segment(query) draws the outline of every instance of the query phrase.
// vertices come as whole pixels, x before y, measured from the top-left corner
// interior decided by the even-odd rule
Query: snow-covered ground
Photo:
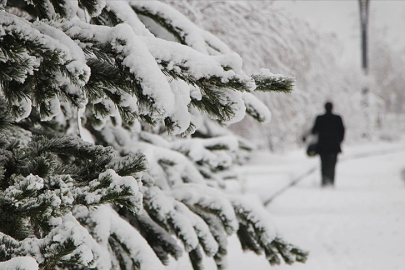
[[[243,253],[235,235],[229,239],[228,270],[262,270],[267,269],[288,270],[405,270],[405,180],[401,174],[405,167],[405,143],[376,143],[344,148],[344,154],[340,155],[337,169],[336,184],[334,188],[320,188],[319,158],[307,158],[303,149],[282,154],[259,153],[254,156],[251,163],[240,172],[244,179],[241,184],[230,185],[230,190],[234,192],[242,191],[243,195],[262,203],[272,197],[276,196],[267,207],[280,234],[288,241],[310,252],[309,260],[304,264],[297,263],[293,265],[270,266],[264,256],[257,256],[251,252]],[[177,270],[192,269],[186,257],[170,265],[170,269]],[[314,172],[308,175],[292,187],[279,194],[279,192],[300,176],[309,172],[314,168]],[[211,270],[217,269],[211,259],[206,259],[205,268]]]
[[[285,239],[309,251],[310,256],[306,264],[284,265],[270,268],[265,258],[247,253],[243,254],[236,239],[230,239],[231,247],[229,261],[229,269],[235,270],[290,269],[333,270],[384,270],[405,269],[405,181],[401,176],[401,172],[405,167],[405,144],[384,144],[380,144],[346,147],[337,168],[336,187],[323,189],[319,187],[320,180],[319,169],[306,177],[296,185],[275,198],[267,208]],[[251,165],[243,171],[245,179],[243,186],[245,192],[257,194],[263,202],[294,179],[319,163],[318,158],[312,159],[306,158],[302,150],[281,155],[273,155],[262,153],[255,156]]]

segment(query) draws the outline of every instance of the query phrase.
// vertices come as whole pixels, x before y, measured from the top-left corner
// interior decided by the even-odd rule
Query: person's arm
[[[339,138],[341,143],[344,139],[345,132],[345,128],[343,124],[343,121],[341,117],[339,117]]]
[[[320,117],[318,116],[315,121],[315,123],[311,131],[312,134],[318,134],[320,129]]]

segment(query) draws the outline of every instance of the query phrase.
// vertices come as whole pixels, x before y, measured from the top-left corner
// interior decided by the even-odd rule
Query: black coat
[[[318,149],[317,149],[320,154],[336,154],[342,151],[340,145],[344,138],[345,129],[341,117],[337,115],[330,113],[325,113],[327,114],[317,116],[314,126],[312,129],[312,133],[318,135]]]

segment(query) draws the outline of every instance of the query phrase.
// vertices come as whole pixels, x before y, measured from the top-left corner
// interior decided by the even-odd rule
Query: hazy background
[[[359,7],[358,0],[332,1],[311,1],[305,0],[299,1],[293,0],[289,1],[285,0],[276,0],[272,5],[285,9],[294,16],[309,22],[314,27],[324,32],[335,33],[337,37],[343,41],[346,51],[344,56],[346,60],[356,62],[360,67],[360,30]],[[401,49],[405,49],[405,43],[404,31],[405,21],[405,1],[393,1],[385,0],[375,1],[371,0],[370,5],[370,22],[375,24],[386,32],[387,36],[387,40],[391,42],[394,47]]]
[[[405,23],[405,1],[370,1],[369,28],[369,76],[365,78],[361,69],[359,4],[357,0],[340,1],[208,1],[174,0],[170,2],[198,25],[216,35],[240,55],[244,62],[244,70],[251,73],[257,72],[262,68],[266,68],[273,72],[296,78],[295,90],[290,94],[257,94],[272,111],[272,123],[261,125],[249,118],[232,126],[232,130],[261,146],[276,152],[303,146],[300,137],[312,126],[315,116],[324,112],[323,106],[326,101],[332,101],[335,106],[335,112],[341,115],[347,128],[346,144],[353,144],[366,140],[382,140],[389,141],[398,140],[405,131],[405,78],[403,68],[405,64],[405,41],[402,28]],[[362,95],[362,90],[366,85],[370,91],[366,97]]]

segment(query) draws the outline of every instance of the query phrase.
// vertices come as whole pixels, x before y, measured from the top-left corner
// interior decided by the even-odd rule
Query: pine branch
[[[127,80],[125,75],[120,71],[113,58],[99,49],[92,48],[91,53],[97,54],[97,58],[92,57],[87,59],[87,63],[91,70],[91,75],[88,82],[84,88],[88,94],[90,101],[95,101],[105,97],[105,91],[100,91],[103,89],[114,89],[122,91],[128,93],[133,93],[135,88],[139,86],[134,84],[129,80]]]
[[[62,90],[71,84],[71,87],[80,87],[86,80],[86,68],[79,67],[72,63],[78,60],[73,58],[67,48],[56,46],[60,42],[49,36],[41,33],[33,27],[37,27],[41,28],[41,22],[37,25],[33,25],[22,19],[10,14],[5,13],[0,18],[0,23],[4,30],[1,38],[6,42],[0,42],[0,50],[5,58],[4,71],[0,72],[0,85],[9,106],[17,105],[14,110],[17,117],[29,115],[30,107],[28,112],[18,112],[18,103],[25,100],[32,100],[42,118],[48,118],[53,116],[61,108],[49,106],[51,101],[56,100],[59,96],[68,95],[66,90]],[[73,94],[70,100],[76,100],[75,94]],[[28,106],[31,107],[31,101]]]
[[[11,127],[11,117],[9,114],[7,106],[5,102],[1,96],[0,98],[0,132],[4,132],[6,130]]]
[[[130,3],[133,10],[138,14],[148,17],[152,19],[157,23],[162,26],[172,34],[173,34],[180,43],[185,44],[186,44],[186,40],[185,35],[180,28],[176,27],[174,27],[169,18],[165,18],[164,14],[158,12],[154,12],[154,10],[150,9],[146,6],[139,5],[139,6],[135,3]]]
[[[123,22],[117,15],[116,13],[111,10],[104,8],[98,16],[94,17],[92,17],[91,22],[98,25],[115,26]]]
[[[18,256],[25,255],[21,250],[21,244],[15,239],[1,232],[0,233],[0,261],[5,261],[10,259],[14,257],[14,256]]]
[[[133,176],[119,176],[113,169],[109,169],[99,175],[98,179],[89,182],[88,186],[82,186],[78,187],[73,191],[76,204],[81,204],[87,206],[94,206],[112,203],[125,207],[129,212],[136,213],[142,208],[142,196],[139,191],[139,185]]]
[[[225,269],[227,264],[226,259],[228,243],[227,238],[227,234],[224,228],[221,223],[221,221],[218,216],[202,209],[197,208],[193,207],[195,208],[190,208],[193,212],[200,216],[206,223],[209,227],[210,231],[218,245],[218,250],[213,257],[218,269]]]
[[[145,156],[141,153],[130,153],[130,154],[124,157],[112,160],[108,166],[108,168],[109,168],[113,169],[116,173],[122,176],[133,176],[138,173],[146,170],[147,168],[147,161]]]
[[[199,247],[196,247],[198,248],[192,250],[188,253],[189,255],[190,261],[194,270],[200,270],[204,269],[203,264],[203,255]]]
[[[130,4],[132,8],[135,12],[151,19],[172,34],[180,43],[191,47],[201,52],[209,54],[210,50],[215,51],[214,55],[221,54],[225,54],[230,52],[229,48],[215,36],[201,29],[185,16],[167,4],[159,1],[151,2],[143,2],[131,1]],[[167,10],[171,10],[168,12],[163,12]],[[187,27],[183,26],[187,25]]]
[[[31,15],[33,17],[37,17],[37,12],[33,5],[30,4],[23,0],[15,0],[11,1],[6,1],[6,7],[14,7],[24,11]]]
[[[48,139],[42,136],[35,136],[30,144],[32,151],[32,156],[38,156],[46,152],[54,153],[63,158],[71,159],[72,170],[65,166],[65,173],[69,173],[77,179],[92,179],[98,176],[111,161],[116,154],[114,150],[110,147],[95,146],[81,141],[73,137],[65,137]]]
[[[141,213],[134,216],[136,218],[137,224],[141,233],[151,246],[156,254],[162,262],[162,263],[167,265],[169,263],[169,259],[168,255],[172,256],[174,259],[178,260],[181,256],[183,252],[176,242],[176,240],[165,230],[156,223],[145,213]]]
[[[127,262],[131,260],[132,259],[128,258],[127,252],[120,244],[117,238],[115,237],[109,237],[108,242],[112,252],[112,255],[115,256],[115,257],[118,262],[119,266],[117,265],[116,264],[117,269],[123,269],[123,270],[127,269]]]
[[[258,255],[262,255],[262,249],[260,245],[255,238],[254,233],[254,231],[251,226],[247,226],[243,224],[240,224],[237,233],[238,238],[244,251],[248,251],[249,250],[254,252]]]
[[[237,229],[237,221],[234,215],[233,207],[228,200],[223,199],[223,195],[221,191],[203,185],[195,184],[183,184],[181,185],[177,185],[171,189],[171,194],[176,200],[180,201],[186,205],[191,209],[197,209],[218,216],[225,231],[229,235],[233,234]]]
[[[186,58],[181,62],[174,63],[161,59],[157,59],[157,61],[161,67],[163,73],[175,79],[180,79],[188,83],[188,84],[196,86],[203,90],[208,91],[211,89],[219,89],[224,88],[231,89],[237,91],[250,91],[252,87],[250,78],[241,78],[237,73],[225,79],[217,75],[213,75],[200,78],[196,78],[193,73],[190,69],[190,65]],[[228,67],[222,66],[223,72],[227,71],[232,70]],[[200,53],[196,51],[195,54],[199,55]]]
[[[274,232],[269,227],[268,221],[264,220],[267,213],[260,213],[260,210],[255,210],[246,202],[235,197],[231,200],[239,221],[238,237],[244,250],[250,250],[258,254],[265,253],[267,259],[271,265],[279,265],[282,258],[285,263],[290,264],[296,262],[303,262],[307,259],[308,253],[287,243],[278,236],[273,236]]]
[[[268,70],[265,70],[258,74],[254,74],[251,76],[254,80],[256,85],[256,91],[268,92],[269,91],[289,93],[291,93],[294,88],[295,80],[294,78],[286,77],[268,72]]]
[[[99,13],[103,7],[102,4],[104,2],[97,0],[78,0],[79,6],[80,7],[85,10],[91,15],[94,15]]]
[[[261,114],[255,107],[250,104],[246,104],[245,102],[246,109],[246,113],[248,114],[257,121],[261,123],[266,122],[268,119]]]
[[[283,259],[287,264],[292,264],[297,261],[298,262],[305,263],[308,257],[309,253],[298,248],[290,244],[285,242],[285,241],[278,237],[276,238],[275,238],[271,245],[275,249],[276,249]]]
[[[122,254],[127,254],[129,255],[128,258],[131,262],[132,264],[132,268],[135,269],[140,269],[140,261],[134,256],[130,256],[132,255],[130,250],[126,245],[126,244],[122,242],[116,234],[112,234],[110,238],[114,240],[116,246],[120,249]],[[122,263],[123,263],[128,260],[122,260]],[[117,252],[115,254],[119,256],[123,256],[122,255],[118,255]],[[122,268],[120,269],[126,269],[126,267]],[[122,266],[124,265],[120,265]],[[125,252],[122,252],[123,251]],[[121,260],[120,261],[121,263]]]
[[[235,113],[231,106],[233,103],[226,104],[226,96],[222,92],[215,90],[209,89],[205,89],[204,94],[200,100],[192,99],[191,103],[196,107],[202,111],[206,112],[208,115],[214,119],[218,119],[219,122],[224,122],[228,121],[234,117]]]

